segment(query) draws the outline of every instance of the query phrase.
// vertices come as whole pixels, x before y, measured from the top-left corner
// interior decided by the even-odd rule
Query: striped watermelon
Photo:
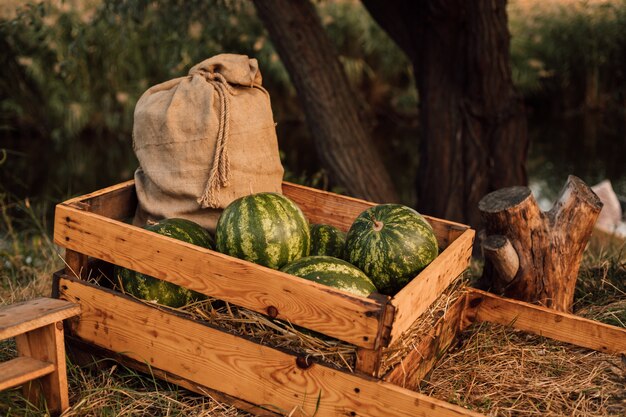
[[[345,242],[345,234],[337,228],[331,225],[323,224],[314,224],[310,226],[311,238],[311,245],[310,256],[332,256],[338,258],[343,258]]]
[[[308,221],[298,206],[285,196],[274,193],[259,193],[242,197],[232,202],[223,212],[218,221],[216,229],[216,243],[218,251],[242,259],[275,269],[279,268],[294,260],[308,255],[310,248],[310,234]]]
[[[283,272],[325,285],[339,289],[356,295],[366,297],[377,290],[370,279],[360,270],[353,265],[343,260],[334,257],[326,256],[308,256],[294,261],[281,269]]]
[[[141,299],[176,308],[181,307],[195,301],[206,298],[204,295],[165,281],[121,267],[115,267],[115,274],[124,292]],[[156,224],[145,227],[150,231],[212,250],[213,240],[208,231],[196,223],[185,219],[173,218],[163,220]]]
[[[381,293],[393,295],[412,279],[438,255],[438,248],[437,241],[431,226],[421,215],[411,208],[396,204],[384,204],[369,208],[358,216],[348,232],[346,240],[346,259],[366,273],[372,280]]]

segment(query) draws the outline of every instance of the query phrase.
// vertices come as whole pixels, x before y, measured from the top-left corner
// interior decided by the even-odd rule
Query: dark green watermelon
[[[310,226],[311,238],[311,245],[310,256],[332,256],[340,259],[344,257],[345,234],[337,228],[331,225],[323,224],[314,224]]]
[[[259,193],[242,197],[232,202],[223,212],[218,221],[216,229],[216,244],[218,251],[242,259],[275,269],[279,268],[294,260],[308,255],[310,248],[310,234],[308,221],[298,206],[285,196],[274,193]]]
[[[346,259],[367,274],[372,280],[380,292],[389,295],[395,294],[433,260],[438,256],[438,244],[432,228],[428,222],[417,212],[411,208],[396,204],[384,204],[369,208],[359,215],[348,232],[346,240]]]
[[[201,294],[162,280],[124,268],[116,267],[115,274],[124,292],[144,300],[176,308],[180,307],[207,297]],[[173,218],[163,220],[158,223],[146,227],[146,229],[162,235],[209,249],[213,249],[213,240],[208,231],[196,223],[185,219]]]
[[[360,296],[366,297],[377,290],[370,279],[360,270],[353,265],[341,259],[328,256],[308,256],[294,261],[281,269],[280,271],[293,275],[315,282],[332,287]]]

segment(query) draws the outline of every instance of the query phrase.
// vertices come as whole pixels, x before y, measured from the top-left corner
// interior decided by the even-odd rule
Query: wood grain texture
[[[256,405],[228,395],[174,374],[149,366],[144,362],[138,361],[119,353],[91,344],[71,335],[65,335],[67,352],[73,363],[84,369],[89,368],[97,372],[109,372],[112,365],[121,364],[127,367],[144,373],[150,377],[155,377],[184,388],[201,395],[209,396],[216,401],[230,405],[238,409],[260,417],[280,417],[281,415]]]
[[[441,294],[459,275],[469,267],[475,231],[467,228],[463,234],[451,243],[449,247],[445,250],[414,279],[392,298],[392,304],[396,309],[396,315],[391,333],[391,343],[397,340],[414,322]]]
[[[347,232],[355,219],[360,213],[376,204],[371,202],[294,184],[283,182],[283,193],[297,204],[303,211],[311,223],[328,224],[338,227],[342,231]],[[444,249],[469,227],[462,224],[424,215],[433,228],[440,248]]]
[[[69,205],[78,203],[90,205],[96,200],[105,199],[111,199],[111,196],[121,192],[123,194],[129,191],[134,193],[135,189],[135,184],[134,180],[129,180],[90,193],[75,197],[65,201],[64,203]]]
[[[568,343],[595,350],[615,354],[626,353],[626,329],[612,326],[566,313],[559,312],[549,308],[534,305],[524,302],[500,297],[480,290],[473,289],[469,292],[468,299],[469,310],[465,314],[473,320],[490,322],[510,326],[514,328]]]
[[[18,357],[0,364],[0,391],[13,387],[18,386],[26,382],[43,376],[52,373],[55,369],[55,365],[49,362],[42,361],[28,357]]]
[[[54,371],[32,382],[25,384],[23,389],[25,398],[34,404],[38,404],[42,394],[46,401],[46,406],[52,415],[60,414],[69,407],[69,403],[65,355],[63,323],[59,321],[15,337],[18,354],[54,364]]]
[[[65,259],[65,272],[79,278],[85,277],[86,273],[87,273],[88,259],[87,255],[81,253],[67,248],[66,247],[64,261]]]
[[[80,305],[62,300],[43,297],[10,305],[0,309],[0,341],[56,322],[80,314]]]
[[[478,205],[485,224],[486,236],[498,235],[506,237],[511,243],[519,259],[519,267],[513,278],[502,274],[508,260],[503,257],[505,253],[493,253],[486,257],[483,279],[493,292],[524,301],[543,305],[561,311],[572,312],[575,287],[583,252],[592,233],[593,227],[602,207],[602,202],[584,182],[575,176],[570,175],[554,206],[547,212],[541,211],[529,188],[517,186],[500,189],[484,196]]]
[[[449,307],[445,313],[437,322],[433,327],[431,331],[424,335],[420,340],[416,342],[413,350],[403,358],[401,362],[386,374],[383,378],[386,381],[402,387],[414,390],[418,388],[420,383],[431,370],[436,363],[448,349],[456,340],[458,335],[468,323],[464,323],[463,318],[463,313],[466,301],[466,297],[462,296],[453,304]]]
[[[61,204],[57,208],[54,237],[57,244],[115,264],[135,270],[238,305],[265,314],[270,306],[276,307],[279,318],[368,349],[377,348],[376,344],[380,319],[385,307],[379,301],[355,296],[342,291],[180,241],[92,213]]]
[[[287,414],[298,406],[308,414],[320,417],[341,415],[354,416],[481,416],[470,411],[388,383],[343,372],[314,363],[307,367],[298,366],[295,356],[253,342],[155,308],[78,280],[60,278],[60,295],[69,300],[80,301],[83,311],[80,321],[74,325],[72,332],[87,342],[115,351],[159,369],[252,403]]]

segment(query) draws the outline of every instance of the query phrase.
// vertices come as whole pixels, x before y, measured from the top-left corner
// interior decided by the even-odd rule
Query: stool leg
[[[58,415],[69,407],[64,340],[63,327],[63,322],[57,322],[15,337],[18,352],[19,356],[26,356],[55,364],[56,370],[50,374],[40,378],[24,386],[24,395],[32,404],[38,404],[42,391],[49,411],[53,415]]]

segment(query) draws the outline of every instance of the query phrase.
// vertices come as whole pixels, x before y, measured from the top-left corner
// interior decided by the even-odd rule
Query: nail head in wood
[[[296,358],[296,364],[298,368],[303,369],[307,369],[313,365],[313,360],[307,356],[300,356]]]
[[[267,313],[270,318],[274,319],[278,316],[278,312],[277,308],[273,306],[269,306],[267,309]]]

